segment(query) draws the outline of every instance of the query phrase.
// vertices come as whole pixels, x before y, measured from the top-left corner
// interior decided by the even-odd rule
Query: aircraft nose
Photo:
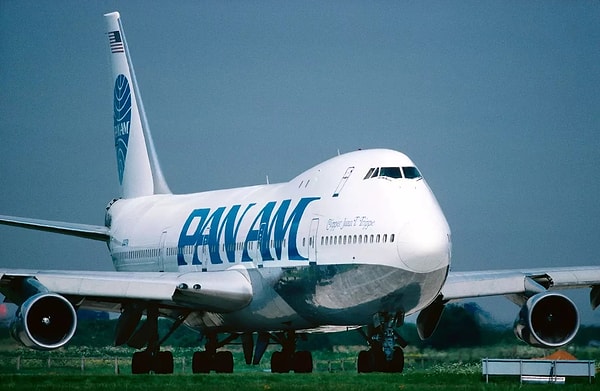
[[[451,253],[451,240],[449,228],[443,216],[422,216],[419,218],[414,219],[407,223],[399,234],[399,239],[397,243],[398,254],[402,263],[410,270],[421,273],[430,272],[449,265]]]

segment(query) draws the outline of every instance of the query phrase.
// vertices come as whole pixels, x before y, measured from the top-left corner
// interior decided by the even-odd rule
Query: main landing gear
[[[137,349],[147,348],[142,351],[133,354],[131,367],[133,374],[146,374],[150,373],[161,374],[172,374],[174,369],[173,354],[168,351],[160,351],[160,347],[164,342],[185,320],[188,314],[182,312],[162,339],[159,337],[158,324],[159,312],[157,303],[138,304],[134,303],[128,303],[123,305],[123,310],[117,326],[115,341],[116,346],[126,344]],[[216,351],[237,338],[239,334],[232,334],[220,342],[215,332],[206,336],[207,341],[205,347],[205,351],[195,352],[192,359],[192,373],[208,373],[213,370],[220,373],[233,373],[234,362],[232,353],[228,351]],[[146,321],[136,330],[145,310],[146,314]]]
[[[141,328],[139,332],[134,335],[134,340],[129,343],[137,346],[135,338],[140,339],[147,340],[147,347],[144,351],[134,353],[132,359],[132,374],[146,374],[152,372],[159,374],[172,374],[174,366],[172,353],[168,351],[160,351],[160,345],[174,330],[180,323],[176,322],[170,332],[160,342],[158,331],[158,309],[154,306],[150,306],[147,310],[147,320]]]
[[[271,372],[276,373],[287,373],[291,371],[298,373],[311,373],[313,369],[312,354],[308,351],[296,351],[297,334],[293,331],[274,333],[258,333],[256,347],[251,333],[241,335],[243,349],[246,363],[255,365],[259,364],[268,344],[272,340],[281,345],[283,350],[272,353],[271,360]],[[215,333],[207,335],[206,351],[195,352],[193,357],[192,366],[193,373],[208,373],[213,370],[219,373],[232,373],[234,365],[232,353],[228,351],[216,351],[220,348],[238,338],[240,334],[232,334],[220,342]]]
[[[296,344],[298,336],[294,330],[274,333],[259,332],[257,337],[255,346],[253,333],[242,334],[234,333],[220,341],[216,332],[205,334],[206,341],[205,350],[195,352],[192,359],[192,373],[208,373],[212,371],[219,373],[232,373],[234,368],[233,354],[229,351],[217,351],[241,336],[246,364],[258,365],[271,341],[281,345],[282,349],[273,353],[271,359],[271,369],[273,373],[287,373],[293,371],[297,373],[311,373],[313,369],[313,361],[311,351],[296,351]],[[150,303],[143,305],[131,303],[124,305],[122,313],[118,323],[115,338],[115,346],[126,344],[137,349],[147,348],[132,355],[132,374],[172,374],[174,369],[173,354],[168,351],[161,351],[160,347],[164,342],[185,320],[188,314],[181,313],[164,337],[159,337],[158,323],[159,313],[158,304]],[[138,326],[145,310],[146,320],[139,328]],[[302,333],[299,337],[305,337]]]
[[[207,340],[204,351],[195,352],[192,361],[192,373],[209,373],[210,371],[214,371],[218,373],[232,373],[234,367],[233,354],[229,351],[216,351],[220,348],[238,338],[238,334],[232,334],[220,342],[216,333],[212,333],[206,336]]]
[[[150,309],[148,311],[148,319],[142,327],[147,329],[149,338],[146,350],[134,353],[132,360],[132,374],[146,374],[152,372],[156,374],[172,374],[174,368],[172,352],[166,351],[160,351],[160,346],[184,320],[176,321],[171,329],[163,339],[159,341],[157,322],[158,312]],[[205,351],[198,351],[193,354],[192,361],[192,373],[208,373],[212,371],[219,373],[232,373],[234,367],[233,354],[229,351],[216,351],[237,338],[238,334],[233,334],[221,341],[219,341],[216,334],[207,335],[207,342],[205,346]]]
[[[370,347],[370,350],[364,350],[359,353],[357,364],[357,369],[359,373],[384,372],[401,373],[404,368],[404,353],[402,348],[407,346],[406,342],[394,329],[402,324],[403,318],[390,314],[379,314],[375,317],[373,326],[369,327],[367,333],[360,329],[361,334],[365,337]]]
[[[279,333],[272,336],[275,340],[278,343],[282,346],[282,350],[274,352],[271,357],[271,371],[274,373],[286,373],[293,371],[296,373],[312,373],[313,369],[312,353],[308,351],[296,351],[296,341],[297,337],[294,331],[288,331]]]

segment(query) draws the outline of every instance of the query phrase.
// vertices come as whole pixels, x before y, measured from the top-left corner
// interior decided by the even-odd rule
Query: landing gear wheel
[[[387,372],[388,366],[384,352],[380,349],[370,349],[369,352],[371,359],[373,371],[378,372]]]
[[[173,356],[170,351],[162,351],[158,353],[157,358],[155,362],[155,373],[160,374],[172,374],[174,370]]]
[[[299,351],[294,354],[293,360],[294,368],[293,368],[295,373],[312,373],[313,367],[313,363],[312,356],[311,352],[307,351]]]
[[[363,350],[359,353],[358,357],[357,366],[357,372],[360,373],[369,373],[373,371],[370,355],[368,351]]]
[[[397,346],[394,350],[393,358],[392,359],[389,363],[389,372],[398,373],[402,373],[404,368],[404,353],[402,349],[398,347]]]
[[[357,364],[357,369],[358,373],[384,372],[388,372],[389,365],[382,350],[373,348],[368,351],[361,351],[359,354]]]
[[[205,351],[197,351],[199,352],[194,352],[192,362],[192,373],[209,373],[210,371],[211,358],[209,353]]]
[[[149,353],[145,351],[141,352],[135,352],[132,357],[132,362],[131,366],[132,370],[132,374],[147,374],[150,372],[151,362],[151,357]]]
[[[287,355],[280,351],[277,351],[272,354],[271,359],[271,373],[288,373],[290,370],[289,359]]]
[[[215,372],[219,373],[233,373],[233,368],[234,366],[232,353],[229,351],[220,351],[215,353],[214,359]]]

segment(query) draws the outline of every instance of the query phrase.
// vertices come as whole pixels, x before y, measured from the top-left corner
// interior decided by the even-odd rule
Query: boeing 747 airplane
[[[269,343],[282,346],[271,357],[271,372],[312,372],[312,353],[295,349],[297,338],[309,333],[355,329],[364,336],[366,347],[358,356],[358,372],[403,372],[405,343],[397,331],[407,315],[419,312],[416,328],[423,339],[431,336],[448,301],[481,296],[506,295],[519,306],[514,334],[529,345],[552,348],[569,343],[579,330],[579,314],[573,302],[556,289],[589,287],[592,307],[600,305],[600,270],[599,266],[451,273],[451,232],[443,213],[421,172],[406,154],[387,149],[361,150],[337,156],[305,171],[288,182],[181,195],[172,194],[161,171],[146,118],[120,16],[116,11],[105,15],[114,87],[114,135],[120,196],[108,203],[104,226],[97,226],[6,216],[0,216],[2,224],[76,236],[107,243],[115,272],[0,269],[0,292],[19,307],[10,329],[13,337],[29,348],[52,350],[67,344],[77,329],[77,309],[105,310],[120,314],[115,333],[115,344],[136,347],[132,362],[132,373],[173,373],[173,355],[160,347],[177,327],[185,325],[200,332],[205,348],[193,354],[193,373],[233,372],[233,356],[224,347],[235,340],[241,341],[247,364],[259,364]],[[171,318],[173,328],[165,335],[159,335],[158,317]]]

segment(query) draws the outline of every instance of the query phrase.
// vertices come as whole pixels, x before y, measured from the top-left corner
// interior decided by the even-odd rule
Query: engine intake
[[[77,324],[77,319],[76,312],[72,304],[66,299],[58,294],[50,293],[39,293],[32,296],[24,302],[18,310],[10,326],[11,336],[24,345],[28,347],[40,350],[50,350],[58,348],[66,344],[73,336],[75,332]]]
[[[515,334],[518,338],[532,346],[546,348],[553,348],[562,346],[568,343],[574,338],[578,331],[579,327],[579,318],[578,311],[574,303],[570,299],[563,295],[556,293],[551,293],[545,292],[533,296],[523,305],[515,322],[514,327]]]

